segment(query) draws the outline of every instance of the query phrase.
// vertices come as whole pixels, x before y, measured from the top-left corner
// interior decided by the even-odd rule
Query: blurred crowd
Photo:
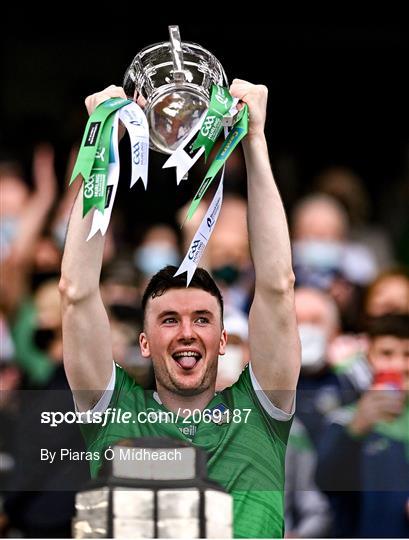
[[[409,252],[408,199],[399,201],[391,218],[391,229],[370,219],[370,198],[361,179],[354,171],[341,167],[331,167],[312,180],[309,193],[292,204],[289,220],[296,284],[295,300],[302,350],[302,367],[298,388],[296,410],[287,452],[286,489],[286,537],[409,537],[409,274],[406,257]],[[1,277],[0,288],[0,365],[1,387],[0,414],[0,532],[5,536],[70,537],[75,493],[88,478],[88,463],[76,463],[75,474],[67,464],[40,464],[38,457],[41,448],[85,448],[76,425],[66,425],[56,430],[39,426],[38,418],[42,410],[73,410],[73,405],[62,365],[62,341],[58,281],[68,217],[79,186],[58,190],[63,180],[56,177],[53,146],[44,144],[33,150],[32,188],[28,183],[18,162],[0,162]],[[187,208],[178,208],[173,225],[159,220],[138,231],[116,230],[114,219],[108,230],[101,281],[102,296],[110,318],[114,360],[125,368],[144,388],[154,388],[152,365],[139,354],[138,337],[141,327],[140,296],[151,275],[167,264],[179,265],[208,205],[204,201],[193,219],[181,228]],[[220,218],[200,264],[210,271],[223,292],[225,304],[225,325],[229,338],[225,356],[220,358],[217,391],[235,382],[249,359],[247,322],[255,280],[248,243],[246,221],[245,174],[238,164],[231,180],[228,176]],[[123,240],[126,234],[140,239],[136,246]],[[66,171],[71,172],[76,153],[73,149]]]

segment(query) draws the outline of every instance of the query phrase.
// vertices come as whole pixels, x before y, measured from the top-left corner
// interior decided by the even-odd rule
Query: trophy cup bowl
[[[187,42],[181,42],[178,26],[169,26],[169,42],[161,42],[142,49],[133,59],[124,76],[123,86],[128,98],[136,100],[139,94],[146,100],[145,111],[150,130],[150,147],[154,150],[170,155],[181,143],[200,119],[203,113],[209,106],[211,88],[213,84],[223,85],[228,83],[223,67],[215,56],[198,44]]]

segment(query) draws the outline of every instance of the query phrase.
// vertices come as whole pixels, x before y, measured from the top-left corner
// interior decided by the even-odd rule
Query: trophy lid
[[[106,478],[126,479],[139,481],[172,480],[187,480],[197,478],[205,478],[207,474],[207,456],[205,452],[183,441],[162,437],[143,437],[132,439],[123,439],[112,445],[111,453],[106,455],[99,475]]]

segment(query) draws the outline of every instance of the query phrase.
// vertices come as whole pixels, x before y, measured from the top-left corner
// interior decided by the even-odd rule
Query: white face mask
[[[318,372],[325,364],[325,357],[327,346],[327,339],[326,332],[320,326],[312,324],[299,324],[298,327],[300,337],[302,352],[301,360],[302,370],[308,372]]]
[[[225,355],[219,357],[217,378],[216,385],[218,387],[223,386],[223,388],[230,386],[237,381],[243,369],[243,351],[241,345],[227,345],[225,351]]]
[[[324,270],[335,269],[340,269],[342,265],[343,252],[344,250],[343,244],[334,241],[312,240],[304,240],[293,242],[293,255],[296,263],[316,269]]]
[[[142,272],[148,276],[151,276],[167,265],[172,265],[176,266],[179,264],[180,258],[178,251],[173,247],[165,243],[157,242],[151,242],[138,248],[135,252],[134,257],[134,261],[136,265]]]
[[[17,235],[21,220],[17,217],[11,216],[4,216],[0,218],[0,243],[1,247],[0,254],[0,260],[4,260],[8,255],[10,251],[12,245]]]

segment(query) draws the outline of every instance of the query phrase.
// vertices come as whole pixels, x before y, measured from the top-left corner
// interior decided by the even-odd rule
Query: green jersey
[[[162,403],[155,392],[144,390],[121,368],[117,366],[115,384],[109,407],[132,415],[130,422],[108,422],[104,425],[94,423],[82,424],[81,428],[89,451],[102,456],[105,449],[122,439],[137,437],[169,437],[188,442],[208,453],[208,477],[220,484],[234,497],[234,536],[245,538],[263,537],[278,538],[284,535],[283,505],[285,451],[292,419],[284,421],[274,419],[261,405],[252,384],[249,368],[245,369],[234,385],[215,395],[206,408],[217,421],[209,421],[209,416],[193,413],[192,419],[176,416],[172,422],[146,421],[146,413],[141,421],[135,421],[137,412],[151,412],[150,417],[169,411]],[[91,474],[96,477],[102,461],[93,460],[91,464]]]

